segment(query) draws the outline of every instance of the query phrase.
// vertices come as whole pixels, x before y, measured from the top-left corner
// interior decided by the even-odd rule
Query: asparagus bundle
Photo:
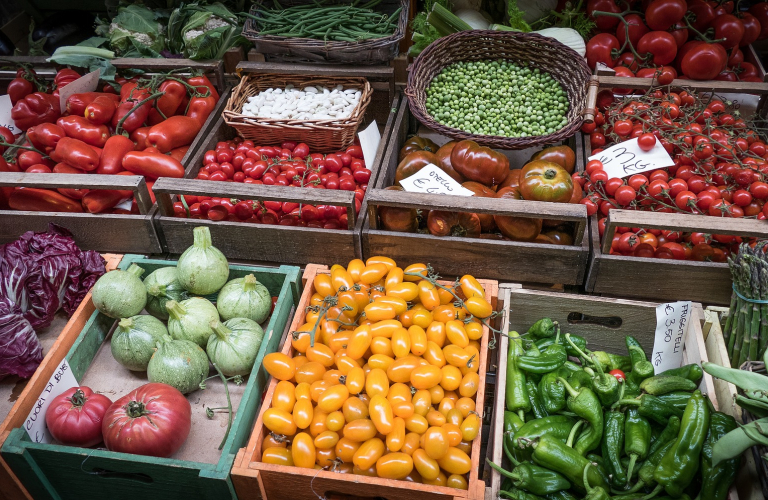
[[[768,300],[768,257],[765,252],[768,242],[763,242],[753,248],[746,244],[741,244],[739,253],[735,258],[729,257],[728,261],[730,267],[734,289],[731,301],[729,314],[723,332],[732,366],[737,367],[749,360],[757,361],[762,359],[768,343],[768,303],[759,303]]]

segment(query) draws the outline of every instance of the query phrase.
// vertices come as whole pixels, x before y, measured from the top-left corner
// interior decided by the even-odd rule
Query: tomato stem
[[[134,401],[130,401],[127,406],[127,414],[132,418],[139,418],[149,413],[145,409],[144,402]]]
[[[119,121],[115,129],[115,135],[122,135],[122,126],[126,119],[133,113],[143,105],[164,95],[165,95],[165,92],[157,92],[142,100],[133,106]]]
[[[221,371],[216,363],[211,363],[218,373],[218,374],[224,384],[225,391],[227,399],[228,421],[227,428],[221,443],[217,449],[221,450],[226,442],[229,432],[230,432],[233,418],[233,413],[231,400],[229,391],[228,387],[228,383],[227,379]]]
[[[87,398],[85,396],[82,390],[79,387],[69,399],[73,406],[78,408],[84,406]]]

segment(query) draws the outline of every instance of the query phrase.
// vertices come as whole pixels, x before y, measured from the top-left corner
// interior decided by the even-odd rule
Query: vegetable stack
[[[741,244],[739,254],[729,260],[734,290],[729,313],[723,332],[732,366],[738,367],[747,361],[757,361],[763,359],[768,343],[768,259],[765,254],[766,242],[753,247],[746,244]]]
[[[14,93],[15,102],[11,115],[16,125],[26,132],[26,142],[18,146],[15,159],[0,159],[0,172],[130,175],[139,175],[147,178],[149,189],[157,177],[184,177],[184,168],[180,161],[212,112],[219,98],[218,93],[206,76],[183,78],[172,73],[157,75],[150,78],[117,79],[121,86],[119,96],[111,85],[105,85],[102,92],[75,93],[67,98],[65,113],[61,113],[59,90],[81,77],[71,69],[61,69],[54,80],[55,90],[35,92],[31,84],[25,90]],[[0,190],[0,208],[32,211],[106,213],[139,213],[136,201],[123,207],[121,203],[131,200],[133,193],[128,190],[46,189],[21,187]],[[10,147],[15,140],[6,128],[0,131],[2,147]],[[33,78],[39,89],[46,90],[45,85],[28,72],[16,79]]]
[[[506,477],[499,497],[519,500],[550,499],[570,499],[585,496],[593,500],[607,500],[613,496],[624,500],[660,497],[691,498],[699,494],[701,499],[724,500],[737,471],[738,460],[721,463],[712,460],[713,445],[725,432],[737,426],[732,417],[712,410],[710,402],[697,388],[703,376],[702,367],[693,364],[656,374],[641,345],[631,336],[625,337],[628,355],[616,355],[601,351],[589,351],[585,338],[562,333],[557,322],[545,317],[534,324],[524,336],[511,331],[508,355],[503,444],[505,455],[515,467],[509,472],[494,463],[488,463]],[[581,365],[569,361],[568,356],[579,358]]]

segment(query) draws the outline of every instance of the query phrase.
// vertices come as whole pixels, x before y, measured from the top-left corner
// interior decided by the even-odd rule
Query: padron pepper
[[[560,473],[577,489],[581,491],[586,491],[585,482],[585,470],[589,471],[586,475],[591,486],[598,486],[609,489],[607,478],[602,475],[598,468],[594,467],[587,468],[589,460],[570,447],[566,446],[563,442],[551,435],[545,435],[532,443],[533,451],[532,459],[537,464]]]
[[[555,492],[550,494],[544,495],[545,500],[580,500],[575,495],[568,490],[560,490],[562,491]]]
[[[628,356],[614,354],[603,351],[592,351],[592,354],[594,354],[603,366],[609,370],[620,370],[624,372],[629,372],[632,368],[632,363],[630,357]],[[571,336],[573,341],[577,336]],[[581,348],[581,347],[576,341],[575,343]]]
[[[696,383],[686,378],[678,376],[666,376],[659,375],[644,379],[639,387],[642,391],[656,396],[678,391],[692,391],[696,389],[697,385]]]
[[[729,489],[736,477],[739,467],[740,457],[722,461],[715,466],[712,465],[712,448],[717,441],[729,432],[737,428],[737,423],[733,417],[720,412],[712,412],[710,416],[710,423],[708,433],[703,446],[701,456],[701,472],[702,482],[699,500],[723,500],[727,498]]]
[[[557,343],[553,343],[538,355],[523,355],[518,358],[518,368],[530,373],[543,374],[556,370],[564,364],[567,360],[567,353],[565,347]]]
[[[545,410],[549,413],[555,413],[563,410],[566,406],[565,387],[557,380],[559,376],[565,378],[570,374],[564,366],[554,371],[544,375],[538,385],[539,397]]]
[[[568,377],[568,382],[576,389],[583,387],[591,387],[592,377],[585,371],[582,369],[576,372],[572,372]]]
[[[527,411],[531,411],[531,404],[527,393],[526,378],[526,374],[517,367],[517,360],[524,352],[522,340],[517,332],[514,331],[509,333],[509,345],[507,357],[507,367],[505,393],[505,404],[508,411],[518,412],[521,417]]]
[[[509,489],[499,491],[499,498],[506,498],[514,500],[544,500],[544,498],[539,496],[511,486]]]
[[[620,461],[624,445],[625,417],[623,413],[618,411],[610,411],[605,413],[604,431],[601,446],[602,455],[605,459],[606,468],[613,487],[623,487],[627,481],[627,476],[623,469]]]
[[[658,374],[658,376],[679,376],[690,380],[696,383],[700,382],[703,376],[703,370],[699,364],[692,363],[690,364],[684,365],[678,368],[670,369]]]
[[[451,153],[451,164],[456,171],[468,180],[478,182],[488,186],[497,185],[503,182],[509,173],[509,160],[505,155],[490,148],[482,146],[472,140],[462,140],[456,144]]]
[[[680,419],[677,417],[671,417],[669,423],[649,449],[649,453],[648,457],[638,471],[638,475],[639,481],[633,488],[625,493],[630,493],[655,484],[654,473],[658,464],[664,456],[672,447],[675,443],[680,429]]]
[[[680,425],[680,417],[676,416],[671,416],[668,420],[668,422],[665,427],[658,436],[651,444],[649,451],[649,456],[654,453],[666,443],[675,439],[679,433]]]
[[[697,390],[692,395],[686,407],[681,423],[681,429],[677,439],[674,444],[661,460],[654,473],[654,479],[670,496],[677,497],[681,496],[684,490],[692,481],[698,469],[701,451],[709,428],[710,418],[710,412],[708,403],[701,392]]]
[[[612,375],[605,373],[601,364],[595,355],[591,355],[590,359],[595,366],[595,375],[592,379],[592,386],[594,391],[604,406],[610,406],[619,400],[621,389],[618,379]]]
[[[676,407],[680,409],[684,410],[691,396],[691,392],[675,391],[662,395],[656,396],[659,400],[665,403]]]
[[[610,500],[610,496],[604,487],[600,486],[592,487],[590,484],[588,474],[590,467],[594,467],[593,463],[589,462],[585,468],[583,475],[583,480],[587,493],[583,500]]]
[[[632,369],[628,377],[634,384],[639,385],[644,379],[654,376],[654,368],[652,363],[648,361],[644,350],[637,340],[631,336],[626,336],[625,341],[629,354],[632,365]]]
[[[503,434],[503,446],[505,451],[510,450],[512,457],[519,461],[523,455],[519,447],[515,446],[514,438],[516,433],[524,424],[523,420],[514,412],[504,411]]]
[[[486,461],[489,465],[503,476],[510,478],[514,487],[525,490],[536,495],[543,495],[569,489],[571,486],[567,479],[557,472],[553,471],[541,466],[527,462],[512,461],[515,466],[510,473],[487,458]]]
[[[559,332],[559,326],[557,322],[549,318],[542,318],[532,325],[529,329],[527,333],[537,339],[553,337],[556,337]]]
[[[623,399],[618,402],[619,405],[636,407],[640,415],[663,425],[667,424],[671,416],[683,417],[683,409],[666,402],[659,398],[650,394],[642,394],[639,398],[631,399]]]
[[[599,399],[591,388],[585,386],[577,390],[572,387],[564,378],[560,377],[558,379],[564,386],[569,395],[567,402],[568,409],[589,423],[589,427],[577,440],[574,446],[574,451],[582,455],[598,447],[602,437],[604,424],[603,417],[603,410]]]
[[[538,348],[543,351],[551,345],[556,343],[565,347],[566,351],[569,356],[578,356],[578,351],[573,348],[571,344],[565,341],[565,337],[561,335],[558,337],[547,337],[536,340],[535,343]],[[576,345],[581,350],[586,350],[587,342],[583,337],[577,335],[569,334],[572,343]]]
[[[625,427],[625,434],[624,453],[629,456],[629,464],[627,468],[627,480],[631,479],[637,461],[645,459],[649,452],[651,436],[651,425],[645,418],[640,415],[637,409],[631,408],[627,412]]]
[[[535,419],[540,419],[550,415],[545,408],[540,397],[537,384],[529,378],[526,383],[528,396],[531,404],[531,411]]]
[[[516,432],[514,441],[517,446],[521,448],[526,448],[537,439],[545,435],[548,435],[565,443],[576,420],[570,417],[562,415],[552,415],[527,422]]]

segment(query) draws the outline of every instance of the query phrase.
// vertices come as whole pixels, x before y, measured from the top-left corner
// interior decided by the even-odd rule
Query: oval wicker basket
[[[304,142],[314,151],[321,152],[337,151],[351,144],[362,121],[373,91],[367,79],[360,77],[325,77],[306,75],[293,75],[247,74],[233,90],[222,115],[226,124],[236,129],[240,136],[260,144],[267,145],[279,144],[286,140]],[[332,88],[340,84],[345,89],[355,88],[361,91],[361,97],[357,106],[349,117],[341,119],[303,120],[280,119],[256,117],[242,114],[242,109],[248,98],[270,88],[285,88],[289,83],[298,88],[319,85]]]
[[[425,126],[452,139],[471,139],[483,145],[503,149],[522,149],[560,141],[572,136],[583,124],[583,113],[586,107],[586,87],[591,73],[583,57],[579,56],[575,51],[554,39],[536,34],[485,30],[469,30],[455,33],[439,39],[431,44],[419,55],[410,68],[406,92],[412,114]],[[452,63],[464,61],[493,60],[502,59],[530,65],[550,74],[562,85],[568,96],[569,106],[566,126],[554,133],[545,136],[509,137],[474,134],[438,123],[426,110],[426,90],[434,77]]]

